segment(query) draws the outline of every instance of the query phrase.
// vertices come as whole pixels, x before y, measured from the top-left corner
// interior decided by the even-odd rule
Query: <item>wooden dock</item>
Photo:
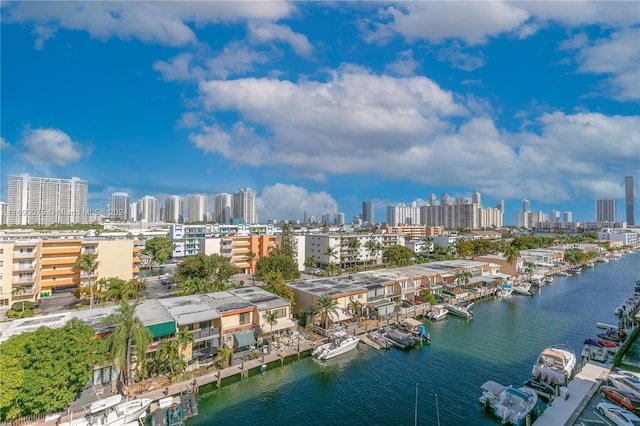
[[[365,334],[361,336],[360,341],[360,342],[365,344],[378,350],[385,349],[375,342],[368,338],[369,337]]]

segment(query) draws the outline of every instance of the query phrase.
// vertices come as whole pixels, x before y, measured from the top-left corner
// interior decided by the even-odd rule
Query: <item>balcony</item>
[[[44,257],[41,261],[42,266],[50,266],[67,265],[71,266],[72,265],[77,261],[77,257]]]
[[[81,254],[81,250],[80,246],[70,246],[68,247],[43,247],[43,255],[63,255],[70,256],[77,255]]]
[[[84,248],[81,250],[81,254],[84,255],[88,254],[92,254],[95,256],[99,255],[98,254],[98,250],[96,249],[88,248]]]
[[[196,330],[192,332],[194,339],[196,340],[207,337],[214,336],[219,336],[220,332],[220,328],[214,328],[212,329],[208,329]]]
[[[13,257],[15,258],[13,259],[22,259],[35,258],[36,256],[36,252],[35,250],[31,252],[26,252],[14,251]]]
[[[33,270],[35,269],[35,265],[33,263],[31,264],[25,265],[21,264],[15,265],[13,270],[16,271],[28,271]]]
[[[33,284],[34,282],[34,277],[19,277],[14,279],[12,283],[14,284],[12,285],[18,285]]]

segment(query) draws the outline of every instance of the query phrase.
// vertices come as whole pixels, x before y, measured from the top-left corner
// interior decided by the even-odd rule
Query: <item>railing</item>
[[[33,283],[34,281],[34,277],[30,277],[32,278],[18,278],[13,280],[13,285],[29,283]]]
[[[15,259],[26,258],[32,258],[36,257],[36,251],[32,251],[34,252],[14,252],[13,258],[14,257]]]
[[[198,339],[211,336],[219,336],[220,334],[220,329],[218,328],[214,328],[212,329],[205,329],[194,331],[192,332],[194,339]]]
[[[29,264],[31,265],[17,265],[14,267],[14,271],[28,270],[32,270],[35,269],[35,265],[33,264]]]

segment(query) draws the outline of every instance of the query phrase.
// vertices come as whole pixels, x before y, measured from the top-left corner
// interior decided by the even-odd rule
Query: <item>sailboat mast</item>
[[[418,424],[418,383],[416,383],[416,388],[415,407],[415,414],[414,425],[417,426]]]

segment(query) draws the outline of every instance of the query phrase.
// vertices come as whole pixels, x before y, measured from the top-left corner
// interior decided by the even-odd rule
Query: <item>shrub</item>
[[[18,312],[22,312],[23,310],[23,302],[24,304],[24,310],[30,310],[34,309],[35,305],[35,303],[31,301],[26,301],[22,302],[17,302],[13,303],[11,310]]]

